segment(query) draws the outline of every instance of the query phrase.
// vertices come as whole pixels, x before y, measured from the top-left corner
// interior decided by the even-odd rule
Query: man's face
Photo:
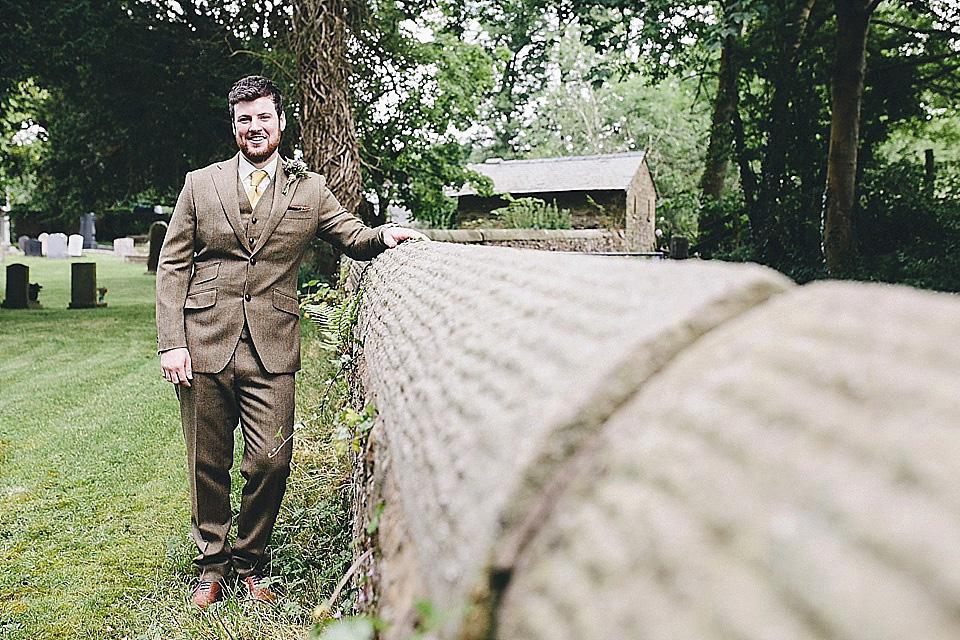
[[[233,130],[238,147],[253,164],[264,163],[269,160],[278,147],[281,133],[285,128],[285,119],[283,114],[277,114],[275,106],[271,98],[267,96],[258,98],[252,101],[240,101],[234,107]]]

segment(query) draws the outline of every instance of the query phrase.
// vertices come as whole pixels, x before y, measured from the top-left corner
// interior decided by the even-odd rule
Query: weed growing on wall
[[[499,196],[508,202],[507,206],[495,209],[491,213],[501,219],[507,228],[530,229],[572,229],[571,215],[569,209],[559,209],[555,202],[548,203],[540,199],[530,197],[516,198],[507,193]]]

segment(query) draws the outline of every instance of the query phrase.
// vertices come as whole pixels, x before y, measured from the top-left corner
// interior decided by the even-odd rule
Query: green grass
[[[328,593],[349,559],[345,504],[346,464],[332,453],[330,419],[342,396],[341,384],[335,384],[333,398],[321,416],[314,417],[334,364],[307,339],[304,351],[305,371],[298,378],[298,419],[305,424],[298,430],[294,472],[274,539],[274,571],[283,575],[288,594],[279,608],[256,606],[232,598],[201,615],[187,607],[186,598],[195,576],[189,564],[194,551],[188,539],[189,507],[185,457],[175,393],[159,374],[154,325],[154,278],[144,274],[144,266],[97,255],[98,284],[108,288],[106,309],[70,310],[70,262],[7,257],[1,268],[18,261],[30,266],[30,281],[41,283],[40,310],[0,310],[0,638],[15,640],[58,638],[301,638],[312,623],[310,611]]]

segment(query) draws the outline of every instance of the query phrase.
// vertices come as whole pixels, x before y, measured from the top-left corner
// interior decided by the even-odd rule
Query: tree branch
[[[951,39],[956,39],[960,38],[960,33],[949,30],[942,29],[918,27],[884,20],[873,20],[873,24],[884,26],[912,33],[931,35],[944,35]]]
[[[231,48],[230,57],[240,54],[245,54],[266,59],[275,65],[292,84],[297,84],[297,78],[292,74],[278,61],[274,57],[262,52],[243,49],[237,49],[235,50]],[[230,46],[229,40],[227,41],[228,48]]]
[[[960,50],[940,54],[924,56],[905,57],[894,63],[879,66],[874,69],[875,72],[887,71],[893,69],[897,69],[914,66],[919,66],[923,64],[949,59],[955,57],[960,56]]]

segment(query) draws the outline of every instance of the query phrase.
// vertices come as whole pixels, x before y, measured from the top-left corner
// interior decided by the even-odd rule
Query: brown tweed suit
[[[279,162],[277,173],[252,212],[237,178],[239,154],[228,160],[188,173],[164,241],[157,272],[157,325],[160,352],[185,346],[190,352],[194,376],[191,387],[177,386],[189,465],[192,506],[192,536],[201,554],[195,559],[205,581],[225,577],[232,565],[241,577],[262,570],[261,564],[285,488],[292,448],[290,441],[294,416],[294,374],[300,367],[299,314],[296,287],[299,264],[312,237],[327,240],[355,259],[370,259],[386,248],[378,230],[367,227],[343,209],[326,187],[324,177],[314,173],[293,181],[285,194],[281,193],[288,179]],[[241,473],[245,477],[235,543],[232,547],[226,537],[231,525],[229,470],[233,459],[233,434],[238,422],[245,442]]]

